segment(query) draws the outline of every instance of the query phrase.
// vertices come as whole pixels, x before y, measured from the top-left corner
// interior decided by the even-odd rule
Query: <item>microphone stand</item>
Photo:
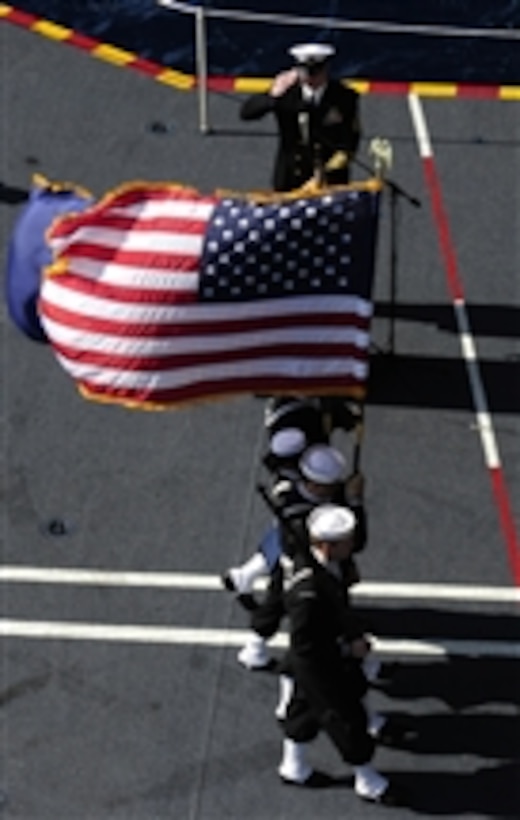
[[[411,195],[393,180],[385,176],[380,167],[379,172],[376,164],[376,175],[380,180],[382,184],[390,193],[390,300],[389,323],[387,347],[383,352],[389,354],[395,354],[395,312],[397,297],[398,251],[398,228],[399,202],[402,198],[414,207],[422,207],[419,199]],[[373,177],[375,169],[353,157],[352,162],[366,171]]]

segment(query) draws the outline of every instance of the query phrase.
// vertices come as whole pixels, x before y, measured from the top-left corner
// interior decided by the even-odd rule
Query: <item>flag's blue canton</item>
[[[218,203],[207,231],[203,250],[200,283],[200,300],[213,302],[246,301],[295,295],[338,294],[353,293],[368,299],[371,292],[378,196],[370,192],[345,191],[322,196],[275,203],[259,204],[237,199],[224,199]]]

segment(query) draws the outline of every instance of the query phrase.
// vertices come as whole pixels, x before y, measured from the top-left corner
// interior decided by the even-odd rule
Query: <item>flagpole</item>
[[[360,472],[362,448],[364,435],[364,403],[359,403],[359,411],[358,418],[355,425],[354,432],[353,460],[352,469],[353,474]],[[317,189],[325,188],[326,183],[325,170],[321,155],[318,146],[315,146],[314,159],[314,169],[313,180]],[[332,419],[330,411],[324,418],[324,426],[328,434],[332,433]]]
[[[360,404],[360,413],[354,429],[354,440],[352,464],[352,470],[353,474],[359,473],[361,468],[361,457],[365,425],[364,416],[365,412],[364,403]]]
[[[370,141],[368,151],[369,155],[373,161],[373,169],[355,157],[354,162],[370,174],[375,174],[376,178],[380,180],[382,187],[390,192],[390,280],[388,340],[386,350],[380,351],[389,354],[395,354],[395,311],[397,299],[398,251],[398,202],[400,197],[404,198],[415,207],[421,207],[421,201],[409,194],[393,180],[388,177],[388,173],[393,163],[393,150],[390,141],[384,138],[376,137]]]
[[[204,7],[200,6],[196,8],[195,17],[196,45],[197,82],[198,86],[199,112],[199,126],[201,133],[208,134],[210,131],[208,109],[208,74],[207,51],[206,20]]]

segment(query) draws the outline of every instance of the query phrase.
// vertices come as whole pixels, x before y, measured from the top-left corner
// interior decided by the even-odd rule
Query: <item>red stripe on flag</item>
[[[343,328],[350,327],[362,331],[368,331],[369,321],[365,318],[347,312],[338,314],[314,313],[310,315],[290,315],[250,317],[246,319],[206,320],[170,323],[147,324],[143,322],[118,321],[71,312],[43,298],[40,301],[40,311],[46,318],[66,327],[97,333],[124,337],[149,338],[165,338],[179,336],[193,337],[202,335],[212,336],[243,333],[288,328],[313,328],[322,326]],[[192,298],[186,297],[186,303],[192,302]]]
[[[300,394],[321,395],[329,394],[354,396],[361,400],[365,394],[365,382],[350,376],[308,378],[304,388],[298,378],[284,377],[257,377],[235,378],[227,380],[204,380],[179,388],[155,391],[151,399],[146,390],[132,390],[116,387],[106,387],[82,381],[81,388],[88,397],[110,402],[117,401],[131,405],[165,407],[188,402],[206,400],[210,397],[221,396],[231,396],[245,393],[286,394],[296,393]]]
[[[78,279],[73,282],[67,282],[67,289],[79,295],[92,296],[116,303],[132,305],[180,306],[195,303],[197,293],[190,290],[173,290],[146,288],[127,288],[104,283],[100,285],[99,281],[88,279]],[[47,299],[42,299],[40,303],[40,310],[47,316],[61,321],[60,317],[69,315],[70,319],[68,323],[80,326],[82,319],[82,314],[75,311],[68,311],[56,305]],[[91,322],[104,321],[97,317],[90,319],[87,313],[86,318]]]
[[[165,371],[199,366],[224,364],[265,359],[301,358],[318,360],[330,357],[350,359],[360,362],[368,359],[368,353],[360,354],[358,348],[351,344],[330,344],[318,345],[314,343],[275,344],[249,347],[245,345],[235,350],[219,350],[157,356],[132,355],[125,356],[114,353],[106,354],[98,351],[78,350],[55,342],[55,349],[63,356],[73,362],[78,361],[84,364],[96,365],[102,368],[116,368],[122,371],[140,371],[149,372],[158,370]]]
[[[174,254],[170,252],[164,252],[152,249],[148,251],[138,251],[124,250],[118,247],[112,247],[84,242],[73,242],[68,246],[66,256],[118,264],[124,266],[139,267],[149,270],[159,270],[194,271],[198,269],[200,257],[186,254]]]
[[[87,212],[81,223],[81,228],[88,228],[90,224],[97,228],[110,228],[116,230],[138,232],[181,232],[190,235],[203,235],[207,225],[207,220],[199,220],[186,218],[162,217],[134,217],[108,212],[101,214],[94,214],[89,221]],[[61,239],[72,235],[77,229],[77,224],[75,218],[60,221],[54,226],[50,235],[51,239]]]

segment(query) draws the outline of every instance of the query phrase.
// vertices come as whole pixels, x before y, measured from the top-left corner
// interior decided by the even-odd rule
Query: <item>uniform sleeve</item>
[[[308,536],[304,520],[299,517],[284,517],[282,520],[282,544],[283,550],[288,557],[293,557],[298,554],[306,554],[308,551]]]
[[[332,707],[327,678],[322,667],[319,650],[320,642],[320,610],[317,593],[313,583],[312,572],[304,570],[295,577],[293,586],[287,598],[286,603],[290,626],[290,654],[292,667],[296,678],[302,687],[310,704],[318,717],[329,712]]]
[[[274,99],[267,93],[253,94],[243,102],[240,109],[240,119],[246,121],[259,119],[270,113],[274,110]]]
[[[354,533],[354,552],[357,553],[361,552],[366,546],[368,539],[368,530],[366,510],[363,504],[353,503],[350,508],[356,517],[356,525]]]
[[[361,137],[361,127],[359,109],[359,95],[351,90],[354,95],[352,99],[352,105],[353,113],[351,122],[351,126],[346,145],[347,149],[350,154],[355,154],[358,149]]]
[[[358,149],[361,137],[361,130],[359,106],[359,94],[351,88],[346,88],[340,84],[335,86],[335,98],[344,118],[344,122],[332,129],[334,136],[333,141],[335,150],[340,151],[344,150],[350,155],[354,155]]]
[[[317,597],[312,580],[312,571],[303,570],[295,576],[287,600],[287,609],[290,620],[291,647],[295,657],[304,659],[306,661],[311,661],[313,656],[313,649],[315,641],[314,628],[317,615]]]
[[[265,639],[271,638],[278,630],[285,612],[284,607],[283,584],[283,571],[279,563],[271,573],[267,589],[264,597],[258,608],[253,611],[251,617],[251,625],[252,629]]]

